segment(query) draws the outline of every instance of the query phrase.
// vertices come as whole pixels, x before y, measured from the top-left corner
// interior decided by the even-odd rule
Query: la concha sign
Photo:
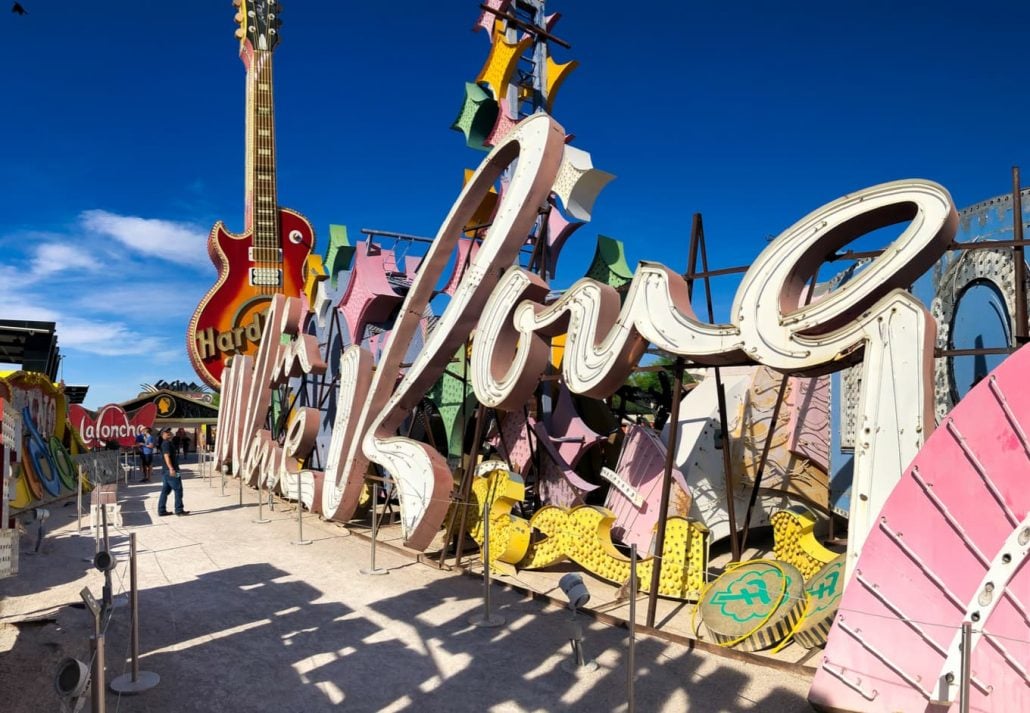
[[[327,364],[314,336],[301,333],[308,306],[305,299],[275,297],[256,356],[235,356],[225,372],[215,458],[250,481],[275,483],[286,472],[311,480],[322,478],[321,510],[324,517],[346,522],[354,514],[370,461],[389,471],[397,485],[406,545],[424,550],[441,527],[451,499],[453,476],[445,458],[427,444],[396,435],[399,427],[441,375],[453,355],[473,333],[471,382],[480,403],[503,410],[523,407],[547,369],[550,336],[568,333],[561,375],[572,392],[602,398],[623,384],[649,344],[707,366],[756,362],[787,373],[811,375],[835,371],[862,359],[863,367],[847,562],[852,568],[871,525],[896,482],[933,428],[932,360],[936,326],[927,310],[906,289],[939,258],[955,236],[958,220],[950,194],[936,182],[909,180],[881,184],[843,197],[810,213],[771,242],[750,267],[736,293],[729,324],[701,322],[692,310],[685,281],[676,272],[656,263],[640,263],[623,301],[615,289],[590,279],[579,280],[554,303],[544,303],[549,287],[540,277],[516,266],[518,253],[553,188],[568,153],[564,129],[546,114],[525,119],[487,155],[448,213],[409,291],[378,365],[373,370],[372,355],[358,345],[346,346],[341,355],[339,399],[324,475],[301,467],[314,444],[320,416],[316,408],[296,408],[281,448],[264,428],[273,389],[295,375],[324,373]],[[402,361],[448,261],[474,212],[506,168],[515,166],[491,225],[447,307],[413,363],[404,370]],[[855,278],[818,301],[799,307],[808,280],[822,262],[858,236],[907,220],[905,230]]]

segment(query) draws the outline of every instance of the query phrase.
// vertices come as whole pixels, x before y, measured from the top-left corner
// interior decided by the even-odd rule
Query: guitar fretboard
[[[255,51],[252,66],[248,72],[247,104],[248,108],[248,140],[247,153],[248,175],[248,210],[253,238],[253,258],[255,262],[281,264],[282,260],[279,242],[276,181],[274,111],[273,96],[271,51]]]

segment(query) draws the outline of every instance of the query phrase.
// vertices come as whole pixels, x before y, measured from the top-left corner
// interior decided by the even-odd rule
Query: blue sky
[[[617,175],[595,205],[594,220],[566,245],[555,286],[567,285],[584,272],[598,232],[625,241],[630,262],[646,259],[684,268],[691,213],[703,212],[713,267],[749,263],[773,236],[811,210],[841,194],[884,181],[920,176],[945,184],[961,207],[1010,190],[1010,166],[1020,164],[1030,174],[1024,44],[1030,12],[1025,3],[837,3],[654,3],[637,4],[553,0],[547,7],[564,15],[556,30],[574,49],[554,48],[555,59],[581,61],[559,94],[554,114],[599,167]],[[66,383],[90,384],[88,407],[133,398],[142,382],[195,378],[184,350],[185,323],[216,276],[203,244],[215,219],[239,231],[243,212],[243,74],[229,1],[196,0],[165,2],[21,0],[29,15],[0,14],[3,101],[0,105],[0,313],[4,318],[57,320]],[[330,224],[432,235],[459,191],[463,169],[477,165],[483,155],[464,147],[462,135],[447,130],[490,48],[484,34],[469,31],[478,15],[477,0],[374,3],[284,0],[282,41],[275,55],[279,203],[305,213],[324,242]],[[737,278],[716,281],[718,317],[724,318]]]

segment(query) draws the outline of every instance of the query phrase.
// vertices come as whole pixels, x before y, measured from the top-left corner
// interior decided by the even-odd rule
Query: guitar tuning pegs
[[[242,0],[232,0],[232,2],[233,6],[239,8],[242,4]]]
[[[242,12],[237,12],[234,17],[235,23],[239,24],[243,21],[243,16]]]
[[[244,39],[245,33],[243,29],[241,28],[237,28],[234,34],[237,39],[242,40]]]

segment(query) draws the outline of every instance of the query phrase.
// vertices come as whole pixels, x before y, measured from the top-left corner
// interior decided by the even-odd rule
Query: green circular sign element
[[[70,490],[76,490],[77,469],[68,452],[62,443],[56,436],[52,436],[48,443],[49,447],[57,468],[57,473],[63,486]]]
[[[754,560],[728,570],[715,580],[706,590],[699,604],[702,620],[712,636],[720,645],[731,646],[744,651],[753,651],[773,646],[787,637],[804,612],[806,603],[803,577],[797,568],[787,563],[770,560]]]
[[[804,621],[797,630],[795,638],[799,644],[809,649],[824,645],[841,601],[844,584],[845,555],[842,554],[825,565],[806,583],[805,588],[809,601]]]

